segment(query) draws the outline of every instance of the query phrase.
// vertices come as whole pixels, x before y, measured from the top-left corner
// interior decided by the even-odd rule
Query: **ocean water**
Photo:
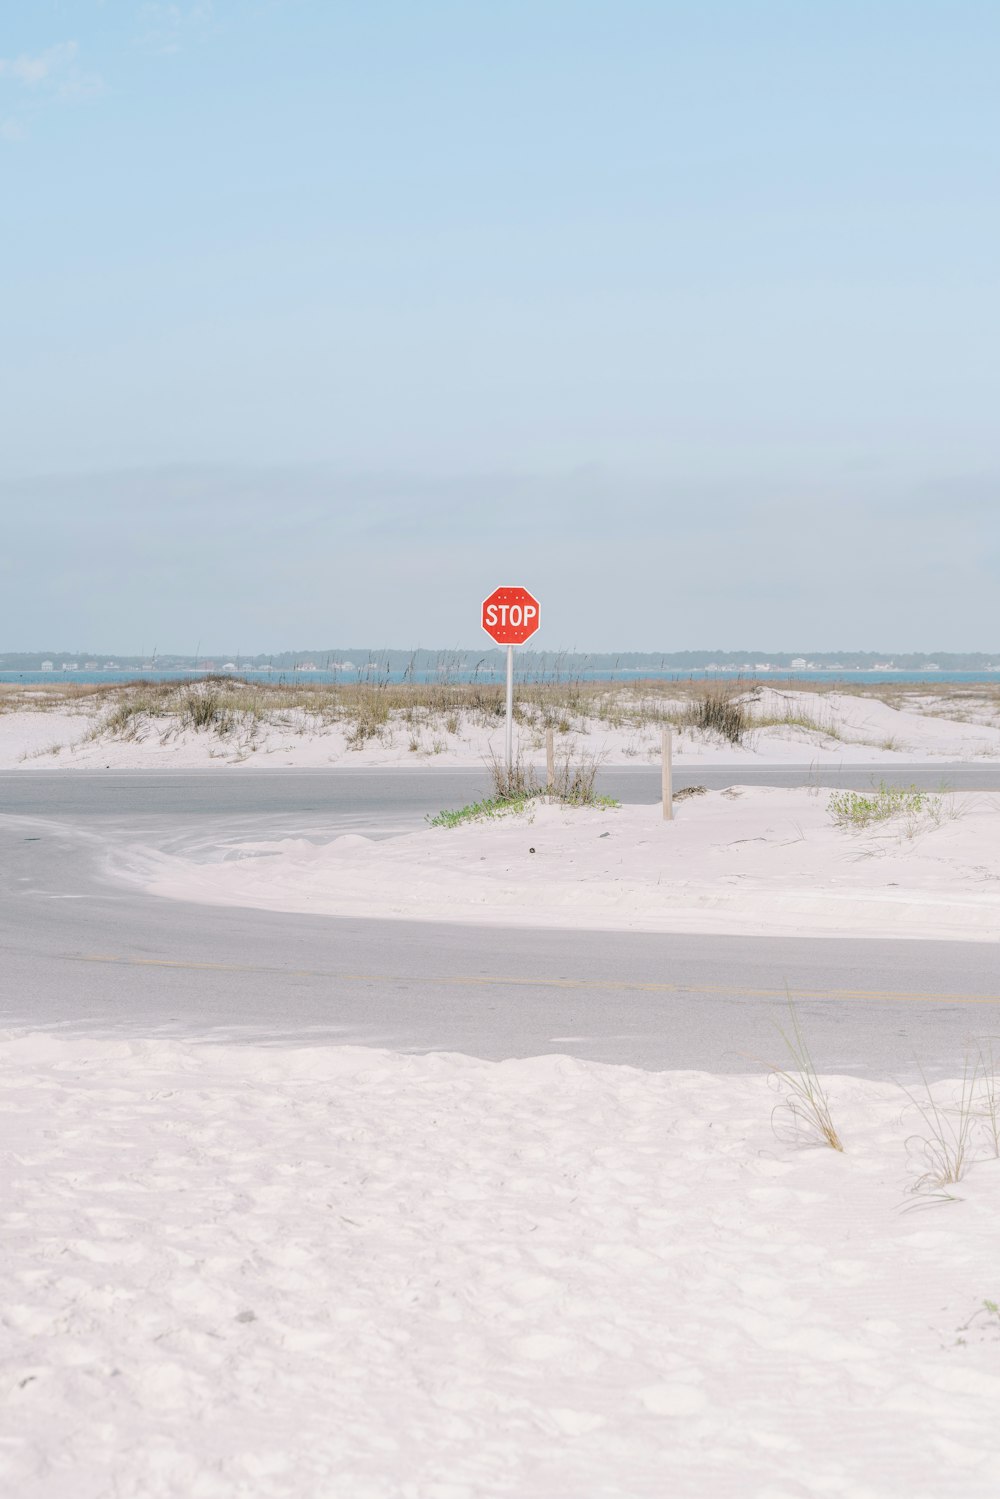
[[[238,673],[188,669],[178,670],[104,669],[68,671],[0,671],[0,684],[57,683],[70,682],[81,684],[132,682],[138,680],[161,682],[202,680],[207,676],[237,676],[259,683],[312,684],[333,685],[364,681],[373,683],[432,682],[503,682],[504,669],[399,671],[357,670],[344,671],[240,668]],[[815,681],[829,685],[838,681],[849,683],[998,683],[1000,671],[876,671],[843,669],[794,671],[782,668],[764,672],[670,668],[666,669],[587,669],[552,672],[514,669],[518,682],[595,681],[615,682],[654,681],[723,681],[798,682]]]

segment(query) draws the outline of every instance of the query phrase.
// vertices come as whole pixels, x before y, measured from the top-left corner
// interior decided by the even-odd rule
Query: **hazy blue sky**
[[[267,650],[338,643],[444,646],[478,643],[478,599],[498,583],[525,582],[543,601],[542,647],[1000,649],[1000,7],[995,0],[600,0],[177,0],[0,0],[0,648]]]

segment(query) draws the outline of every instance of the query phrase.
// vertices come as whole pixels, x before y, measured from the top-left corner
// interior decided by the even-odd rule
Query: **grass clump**
[[[542,788],[538,786],[533,767],[525,766],[519,752],[511,762],[499,758],[494,754],[488,763],[488,768],[495,800],[503,802],[511,802],[540,794]]]
[[[841,1153],[844,1147],[832,1119],[829,1098],[819,1078],[790,995],[788,1000],[789,1024],[787,1029],[779,1025],[778,1030],[789,1054],[790,1065],[786,1067],[773,1066],[771,1076],[774,1085],[785,1095],[772,1112],[772,1126],[779,1137],[790,1137],[793,1143],[823,1144]]]
[[[838,791],[831,796],[826,809],[839,826],[856,829],[864,829],[874,824],[901,817],[911,820],[926,814],[938,816],[941,810],[941,799],[930,795],[912,785],[908,788],[893,786],[883,781],[869,794],[852,791]]]
[[[538,800],[572,806],[617,807],[619,803],[615,799],[595,793],[595,781],[600,761],[593,757],[584,757],[575,764],[569,756],[557,767],[553,785],[540,786],[532,766],[525,766],[519,754],[511,764],[494,756],[488,764],[493,795],[459,809],[442,811],[436,817],[428,819],[431,826],[454,827],[464,822],[485,818],[492,818],[523,811]]]
[[[97,738],[105,735],[113,738],[130,740],[136,738],[146,714],[136,703],[127,700],[120,703],[106,715],[92,731],[90,737]]]
[[[575,763],[568,754],[562,760],[556,762],[553,783],[546,789],[561,802],[572,805],[584,805],[607,804],[608,799],[597,796],[595,791],[596,777],[601,763],[599,757],[584,755]]]
[[[798,728],[831,739],[842,741],[844,736],[832,720],[822,721],[814,715],[801,710],[790,709],[784,713],[761,714],[753,717],[752,721],[754,729],[773,727],[781,727]]]
[[[346,735],[346,743],[353,749],[360,749],[370,740],[382,737],[390,718],[390,700],[376,685],[357,693],[345,707],[343,715],[349,725]]]
[[[138,739],[149,720],[164,717],[172,711],[171,700],[174,689],[172,685],[139,680],[120,689],[109,698],[110,706],[88,735],[93,740],[103,736],[125,740]]]
[[[686,724],[692,727],[717,734],[726,741],[736,746],[741,746],[753,726],[753,717],[741,684],[736,691],[723,685],[713,685],[707,688],[700,697],[691,704],[685,717]]]
[[[440,811],[434,818],[428,817],[429,825],[433,827],[454,827],[468,821],[496,818],[524,811],[530,803],[543,793],[537,789],[519,796],[511,798],[492,797],[470,804],[458,809]]]
[[[927,1202],[953,1202],[959,1199],[948,1189],[961,1181],[972,1166],[985,1157],[1000,1158],[1000,1085],[992,1037],[973,1042],[976,1051],[967,1053],[961,1079],[950,1100],[943,1102],[936,1097],[924,1073],[920,1068],[921,1087],[918,1093],[899,1085],[919,1115],[922,1127],[907,1139],[907,1152],[920,1171],[909,1190]]]
[[[544,788],[537,787],[521,795],[510,798],[490,797],[458,809],[444,810],[433,817],[428,816],[427,821],[431,827],[456,827],[466,822],[487,819],[494,819],[524,811],[539,802],[548,803],[559,799],[547,794]],[[586,805],[594,807],[616,808],[621,804],[616,799],[605,796],[594,796]],[[582,803],[566,801],[564,805],[582,805]]]
[[[978,1101],[978,1109],[988,1143],[994,1157],[1000,1158],[1000,1079],[997,1072],[997,1065],[992,1038],[979,1044],[977,1066],[980,1083]]]
[[[907,1143],[907,1150],[923,1169],[911,1188],[914,1193],[944,1189],[959,1182],[964,1176],[972,1160],[975,1138],[980,1120],[978,1093],[982,1082],[981,1055],[971,1064],[966,1060],[958,1094],[953,1105],[946,1107],[936,1100],[925,1075],[921,1069],[922,1097],[905,1088],[903,1090],[920,1115],[924,1130],[911,1136]]]
[[[183,725],[198,730],[213,729],[217,732],[224,732],[230,720],[231,710],[225,705],[219,693],[211,689],[200,691],[192,689],[180,702],[180,717]]]

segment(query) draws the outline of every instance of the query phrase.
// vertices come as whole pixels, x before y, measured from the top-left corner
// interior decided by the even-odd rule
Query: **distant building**
[[[92,670],[96,669],[98,665],[97,661],[88,661],[84,663],[84,668],[88,670]]]
[[[45,660],[41,662],[40,670],[45,671],[52,671],[54,668],[54,664],[52,660]]]
[[[791,668],[797,670],[806,669],[807,665],[806,658],[796,657],[790,663]]]
[[[76,662],[64,662],[61,663],[61,669],[65,671],[75,671],[79,669],[79,664]]]

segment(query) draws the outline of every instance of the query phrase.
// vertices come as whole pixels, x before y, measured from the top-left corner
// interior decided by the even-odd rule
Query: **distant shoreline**
[[[308,682],[324,685],[362,681],[405,683],[501,681],[503,667],[491,665],[474,670],[462,667],[412,670],[408,669],[388,670],[377,665],[337,670],[285,667],[278,668],[244,667],[224,671],[221,667],[154,669],[127,667],[118,669],[36,670],[0,670],[0,685],[72,683],[86,684],[202,680],[208,677],[230,677],[270,683]],[[991,683],[1000,681],[1000,668],[974,670],[920,669],[873,669],[849,667],[798,669],[779,667],[746,669],[669,667],[661,669],[647,667],[547,668],[532,663],[516,668],[517,680],[535,682],[580,680],[589,682],[690,681],[763,681],[773,684],[816,682],[915,683]]]

